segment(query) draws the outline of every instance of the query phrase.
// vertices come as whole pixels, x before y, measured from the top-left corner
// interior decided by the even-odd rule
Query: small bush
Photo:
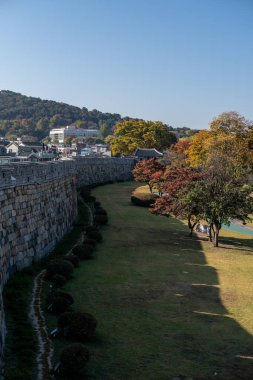
[[[88,259],[92,257],[93,256],[94,246],[86,244],[81,244],[83,245],[79,245],[75,247],[74,246],[74,251],[75,255],[77,255],[80,260]]]
[[[74,267],[71,263],[66,260],[52,260],[48,265],[46,269],[46,275],[47,279],[51,280],[55,275],[61,275],[68,279],[70,278],[73,272],[74,268]]]
[[[94,219],[94,224],[97,225],[104,225],[108,223],[108,219],[107,215],[101,214],[99,214],[95,216]]]
[[[94,203],[96,200],[96,198],[94,196],[90,196],[86,198],[85,201],[86,202],[90,203]]]
[[[98,206],[99,208],[101,204],[99,201],[95,201],[94,204],[94,206],[97,210]]]
[[[97,226],[91,225],[93,226],[88,226],[87,225],[86,230],[87,235],[89,232],[98,231],[99,231]]]
[[[97,321],[94,316],[88,313],[76,312],[64,312],[58,319],[58,326],[63,335],[71,339],[79,341],[83,341],[91,338],[94,336],[97,325]]]
[[[74,303],[74,299],[70,293],[64,292],[58,289],[56,289],[49,294],[47,298],[47,311],[48,311],[54,314],[59,314],[64,312],[67,311],[70,306]]]
[[[97,230],[97,231],[95,230],[93,231],[91,231],[87,233],[87,237],[90,239],[97,240],[95,241],[100,242],[102,241],[102,237],[101,233]]]
[[[96,215],[106,215],[107,217],[107,211],[101,207],[100,207],[96,209]]]
[[[132,195],[131,197],[131,201],[134,205],[139,206],[145,207],[149,207],[153,205],[155,201],[158,196],[154,194],[140,194],[136,195]]]
[[[57,274],[56,274],[52,276],[51,281],[55,286],[56,287],[61,287],[65,284],[67,280],[64,276]]]
[[[88,238],[84,240],[83,244],[87,245],[85,244],[93,246],[95,249],[95,247],[97,243],[97,241],[93,239],[88,239]]]
[[[73,254],[68,254],[70,255],[66,255],[63,259],[68,261],[71,262],[74,267],[78,267],[79,263],[79,259],[78,256],[77,256]]]
[[[74,247],[73,247],[72,251],[73,255],[77,256],[79,259],[79,255],[82,250],[82,245],[80,244],[78,245],[77,245]]]
[[[90,196],[90,188],[86,187],[84,187],[80,189],[80,193],[81,197],[85,200],[86,198]]]
[[[52,301],[55,298],[60,298],[58,297],[64,298],[68,301],[71,306],[74,302],[73,296],[69,293],[61,290],[59,289],[55,289],[48,295],[47,300],[48,303]]]
[[[51,303],[50,301],[47,305],[47,311],[52,313],[55,314],[59,314],[63,313],[67,311],[70,305],[69,301],[66,298],[62,297],[56,297],[51,299]]]
[[[72,378],[72,374],[76,375],[81,373],[89,359],[90,355],[88,349],[83,345],[79,343],[73,343],[62,350],[60,354],[60,373],[64,376],[68,375],[69,377],[67,378]]]

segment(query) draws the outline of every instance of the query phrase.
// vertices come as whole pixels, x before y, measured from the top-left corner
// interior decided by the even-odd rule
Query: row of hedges
[[[29,267],[15,273],[6,284],[4,288],[4,299],[7,329],[8,333],[6,337],[5,362],[5,378],[9,380],[25,380],[37,378],[37,361],[36,361],[38,346],[38,340],[30,319],[31,295],[33,291],[34,279],[42,270],[44,270],[48,263],[54,260],[60,260],[64,257],[63,254],[68,252],[80,236],[83,231],[83,226],[88,222],[88,215],[87,208],[79,201],[78,210],[78,220],[73,229],[63,237],[59,243],[55,247],[53,251],[50,255],[45,257],[40,261],[35,263]],[[59,281],[66,281],[59,274]],[[53,280],[57,282],[57,277]]]
[[[93,211],[93,225],[89,226],[85,228],[85,234],[83,242],[73,247],[71,253],[57,260],[53,260],[47,265],[46,272],[46,278],[50,283],[50,292],[46,299],[46,311],[55,315],[58,315],[57,328],[51,332],[51,336],[55,338],[58,337],[67,339],[73,342],[62,350],[60,354],[60,361],[54,368],[53,373],[55,377],[60,378],[69,379],[69,375],[73,378],[80,376],[83,372],[84,368],[90,357],[89,351],[83,344],[86,340],[94,339],[97,322],[96,318],[90,314],[72,310],[71,308],[74,303],[74,297],[60,288],[73,277],[74,269],[79,266],[80,260],[86,260],[94,258],[94,252],[96,248],[96,244],[102,241],[102,235],[98,227],[108,222],[107,212],[101,206],[94,196],[90,196],[90,190],[86,188],[80,190],[80,195],[84,202],[88,203],[91,207]]]

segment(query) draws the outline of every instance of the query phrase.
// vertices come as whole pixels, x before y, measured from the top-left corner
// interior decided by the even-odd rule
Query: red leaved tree
[[[198,198],[198,194],[195,190],[195,184],[202,178],[202,174],[194,169],[183,167],[173,168],[175,167],[167,167],[163,175],[163,179],[162,188],[163,196],[157,199],[150,211],[155,214],[167,216],[172,215],[180,219],[187,219],[191,237],[194,228],[201,218],[202,212],[201,214],[200,203]]]
[[[137,163],[132,171],[135,181],[147,183],[149,187],[151,194],[153,189],[156,182],[156,173],[158,173],[157,176],[161,176],[163,172],[165,167],[158,161],[155,159],[151,159],[147,160],[142,160]]]

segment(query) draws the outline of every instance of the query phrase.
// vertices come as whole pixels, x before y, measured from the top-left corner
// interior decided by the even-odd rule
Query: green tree
[[[209,157],[208,164],[204,171],[204,175],[202,180],[197,182],[194,190],[198,200],[199,200],[199,209],[202,210],[203,217],[209,224],[214,237],[212,238],[214,246],[218,246],[220,230],[223,224],[229,225],[231,219],[238,219],[245,222],[249,219],[248,215],[252,213],[253,207],[253,200],[250,195],[252,191],[252,186],[249,185],[247,179],[247,172],[242,170],[239,173],[236,169],[233,159],[224,154],[214,155]]]
[[[188,147],[184,152],[186,156],[186,163],[193,168],[198,168],[204,165],[206,161],[208,154],[208,143],[210,139],[210,132],[205,130],[203,130],[194,135],[190,142]]]
[[[76,128],[85,129],[87,129],[87,122],[82,120],[77,120],[75,123]]]
[[[159,150],[167,148],[176,142],[176,137],[174,133],[169,131],[166,125],[160,122],[156,122],[140,120],[131,119],[122,121],[116,123],[114,134],[109,136],[106,141],[110,143],[111,148],[113,155],[120,154],[129,155],[134,153],[134,152],[138,147],[143,148],[155,148]]]
[[[221,154],[229,156],[234,162],[235,170],[240,172],[243,168],[252,167],[253,158],[252,151],[250,148],[250,143],[253,126],[253,122],[247,120],[242,116],[236,112],[227,112],[221,114],[210,123],[210,137],[208,149],[208,154],[210,155]]]
[[[111,134],[112,130],[111,126],[108,123],[104,122],[100,122],[99,125],[101,136],[102,138],[106,138],[107,136]]]
[[[52,138],[49,136],[46,137],[42,140],[44,144],[48,144],[52,142]]]

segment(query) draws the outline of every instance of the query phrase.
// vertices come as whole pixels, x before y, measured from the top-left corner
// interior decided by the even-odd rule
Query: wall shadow
[[[168,253],[172,258],[171,263],[177,267],[174,275],[169,277],[169,282],[175,298],[173,311],[171,315],[172,319],[178,316],[180,327],[173,337],[177,343],[177,355],[181,355],[182,368],[186,367],[188,362],[190,368],[199,368],[186,375],[196,380],[216,379],[223,380],[248,380],[253,379],[253,336],[243,329],[224,306],[221,299],[219,282],[216,269],[207,264],[204,253],[200,242],[208,240],[204,237],[196,236],[190,239],[187,235],[187,228],[180,221],[174,220],[168,223],[168,229],[162,229],[155,225],[152,234],[152,239],[159,244],[168,244]],[[250,249],[253,241],[248,245],[247,239],[221,238],[221,248],[231,250],[231,254],[253,254],[253,249]],[[184,379],[186,374],[181,372],[180,364],[175,371],[175,375]],[[168,238],[161,239],[161,233],[168,236]],[[204,368],[202,375],[200,368]],[[173,246],[176,248],[173,254]]]
[[[110,280],[106,286],[102,280],[97,280],[95,293],[99,300],[93,305],[95,310],[100,309],[102,315],[106,315],[108,327],[113,327],[114,337],[109,343],[110,329],[104,330],[97,346],[92,347],[97,354],[99,366],[105,366],[103,376],[93,378],[136,380],[170,380],[178,378],[182,380],[190,379],[197,380],[253,380],[253,336],[238,323],[224,306],[220,294],[220,286],[217,270],[207,263],[202,245],[208,239],[200,236],[189,238],[187,226],[175,219],[153,216],[147,209],[132,205],[130,199],[131,184],[124,184],[120,186],[116,185],[104,186],[103,191],[95,194],[109,213],[109,223],[106,227],[105,238],[100,253],[103,253],[103,262],[99,269],[99,275]],[[222,237],[221,244],[227,247],[227,255],[251,253],[251,242],[247,247],[248,241]],[[94,260],[94,271],[98,272],[97,264]],[[108,350],[108,356],[103,352]]]

